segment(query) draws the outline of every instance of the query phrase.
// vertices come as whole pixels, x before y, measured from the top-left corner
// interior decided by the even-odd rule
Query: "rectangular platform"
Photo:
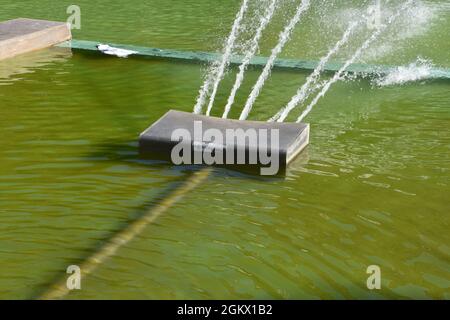
[[[0,22],[0,60],[16,56],[17,55],[36,50],[42,49],[71,39],[71,34],[70,27],[67,23],[23,18]]]
[[[171,110],[140,135],[139,142],[140,154],[147,158],[162,159],[167,160],[175,164],[191,164],[224,165],[239,169],[260,168],[263,175],[263,168],[271,167],[275,162],[279,169],[275,174],[285,170],[287,166],[309,143],[309,124],[297,123],[285,123],[253,121],[244,121],[218,118]],[[173,159],[179,155],[181,146],[187,147],[176,161]],[[178,161],[183,157],[183,163]]]

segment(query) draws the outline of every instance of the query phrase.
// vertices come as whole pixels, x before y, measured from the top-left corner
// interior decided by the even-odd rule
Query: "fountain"
[[[304,13],[310,8],[310,0],[300,0],[294,14],[279,35],[277,43],[266,60],[262,71],[251,91],[238,120],[229,120],[227,117],[234,102],[236,94],[241,86],[246,71],[258,49],[263,32],[271,21],[277,6],[277,0],[267,0],[267,6],[259,16],[260,21],[252,38],[245,49],[234,84],[225,106],[222,118],[210,116],[219,85],[234,57],[233,52],[239,37],[239,30],[249,6],[249,0],[244,0],[234,22],[223,51],[219,58],[211,62],[209,70],[202,85],[192,114],[175,111],[170,111],[140,136],[140,149],[142,154],[156,154],[155,150],[166,159],[170,158],[175,164],[231,164],[225,162],[223,156],[229,160],[227,155],[231,154],[231,160],[236,161],[235,153],[243,152],[245,161],[236,164],[251,165],[249,164],[266,165],[263,160],[273,154],[279,155],[277,160],[284,169],[292,159],[305,148],[309,141],[309,125],[301,123],[319,101],[336,82],[346,78],[347,72],[357,69],[354,64],[371,44],[410,7],[414,0],[409,0],[398,6],[384,24],[379,25],[344,63],[330,67],[329,60],[335,55],[348,43],[354,33],[364,24],[368,25],[370,17],[365,15],[350,23],[340,39],[329,50],[314,67],[313,71],[286,106],[282,108],[266,122],[260,121],[247,121],[248,116],[267,79],[276,63],[278,56],[286,45]],[[303,111],[295,123],[284,123],[291,111],[303,103],[317,90],[317,94]],[[261,133],[261,129],[268,130],[276,130],[279,144],[268,146],[267,133]],[[222,140],[231,130],[241,130],[236,139],[243,137],[237,144]],[[328,81],[319,82],[323,72],[334,68],[336,72]],[[182,150],[180,158],[189,158],[188,162],[174,161],[173,150]],[[209,134],[195,134],[197,123],[203,124]],[[183,130],[188,138],[182,139],[181,135],[174,137],[174,132],[181,133],[176,129]],[[201,115],[203,107],[209,95],[206,115]],[[190,159],[191,154],[200,155],[195,162]],[[252,141],[250,132],[253,128],[257,133]],[[253,149],[258,155],[252,158],[251,153]],[[428,67],[427,74],[431,72]]]
[[[205,130],[215,130],[215,137],[226,135],[226,131],[232,129],[279,129],[282,143],[278,150],[271,149],[270,154],[275,151],[281,153],[285,166],[291,160],[307,145],[309,136],[309,126],[298,123],[283,123],[290,111],[307,99],[310,94],[316,90],[321,90],[298,119],[297,122],[302,121],[317,103],[319,99],[325,95],[333,84],[345,77],[345,73],[351,70],[352,65],[389,25],[393,23],[413,1],[407,1],[389,18],[388,22],[373,32],[344,64],[332,67],[326,66],[329,59],[345,44],[360,23],[351,23],[342,37],[321,61],[317,64],[305,83],[287,105],[283,108],[268,122],[256,122],[246,120],[249,113],[272,68],[276,65],[276,58],[284,46],[303,12],[307,9],[309,2],[304,0],[298,8],[297,13],[280,36],[280,41],[274,49],[270,58],[265,61],[263,71],[252,91],[239,120],[225,119],[234,100],[234,96],[239,88],[245,72],[257,48],[261,34],[269,22],[275,8],[276,0],[271,1],[271,5],[265,13],[254,37],[250,48],[241,63],[239,73],[224,112],[224,119],[209,117],[218,86],[228,65],[232,62],[232,52],[241,20],[246,10],[248,1],[244,0],[243,4],[234,24],[223,55],[213,63],[202,87],[193,114],[176,111],[170,111],[151,127],[141,134],[140,143],[141,151],[154,153],[157,149],[164,157],[173,152],[176,142],[171,139],[173,133],[180,129],[187,131],[192,139],[186,141],[189,147],[184,150],[203,151],[203,157],[211,143],[203,144],[203,138],[196,140],[196,123],[205,124]],[[148,224],[152,223],[197,186],[203,184],[211,170],[206,167],[189,177],[179,188],[174,190],[141,217],[116,234],[82,263],[81,268],[84,278],[92,273],[119,249],[140,234]],[[379,84],[381,85],[414,79],[409,74],[405,79],[404,75],[415,68],[421,68],[421,77],[432,73],[431,67],[421,61],[403,69],[399,68],[391,69],[397,73],[387,77]],[[40,297],[44,299],[63,298],[69,291],[63,278]],[[215,157],[228,151],[228,143],[214,141],[215,147],[213,152],[206,152],[207,157]],[[238,144],[234,152],[256,148],[267,152],[268,144],[259,143],[260,139],[256,145],[248,145],[245,140],[242,144]],[[317,84],[323,70],[333,70],[337,72],[332,78],[323,84]],[[199,114],[212,87],[212,91],[207,110],[207,116]],[[355,66],[353,70],[359,70]]]
[[[336,68],[336,73],[331,79],[324,83],[318,83],[323,71],[333,69],[328,66],[330,58],[338,52],[343,46],[347,44],[353,34],[362,23],[369,23],[371,16],[364,16],[356,21],[351,22],[341,38],[318,63],[311,74],[285,107],[279,110],[268,122],[284,122],[287,117],[292,110],[306,101],[313,92],[320,90],[318,94],[305,109],[298,119],[298,123],[303,120],[317,103],[319,99],[325,95],[333,84],[344,78],[344,74],[352,69],[354,63],[371,44],[403,13],[413,4],[414,0],[408,0],[399,6],[395,12],[388,19],[386,23],[381,25],[374,31],[345,63]],[[278,42],[274,48],[248,98],[238,120],[246,120],[270,73],[275,64],[277,57],[289,40],[291,34],[300,20],[303,14],[310,6],[309,0],[302,0],[299,4],[294,15],[280,34]],[[219,82],[223,79],[224,70],[230,63],[232,49],[236,38],[236,30],[241,22],[249,1],[244,1],[240,11],[237,16],[227,43],[219,68],[217,70],[217,61],[213,62],[194,109],[194,113],[199,113],[205,96],[211,83],[215,83],[206,114],[210,115]],[[258,47],[263,31],[269,23],[275,10],[277,1],[271,0],[264,13],[260,18],[260,24],[248,49],[242,60],[235,82],[225,106],[222,118],[227,118],[236,95],[243,81],[245,72]],[[408,79],[420,79],[440,73],[428,65],[416,70],[422,71],[420,75],[416,76],[408,75]],[[389,84],[389,75],[396,70],[399,72],[405,69],[391,68],[384,73],[385,82]],[[381,79],[378,83],[382,85]]]
[[[332,85],[342,79],[342,77],[348,67],[358,59],[362,54],[382,33],[389,26],[413,3],[413,0],[408,0],[397,9],[396,13],[391,16],[386,23],[378,27],[367,40],[357,49],[351,58],[347,60],[340,70],[338,70],[332,78],[323,85],[322,90],[318,94],[297,119],[297,123],[299,123],[308,115],[319,100],[322,97],[326,94]]]
[[[266,122],[244,121],[247,117],[266,80],[269,76],[278,55],[290,38],[291,34],[303,15],[310,7],[310,0],[302,0],[298,6],[294,15],[280,34],[278,43],[273,49],[262,72],[249,97],[240,117],[239,121],[225,119],[234,100],[234,96],[239,88],[244,76],[245,71],[256,51],[263,31],[271,20],[277,4],[277,0],[271,0],[266,11],[261,17],[261,21],[252,40],[241,65],[236,81],[224,112],[223,118],[209,117],[219,85],[229,64],[230,60],[244,15],[248,8],[248,0],[244,0],[233,24],[231,32],[227,39],[223,54],[220,59],[212,63],[205,81],[201,88],[194,110],[194,114],[188,114],[175,111],[170,111],[149,128],[141,134],[139,141],[141,155],[149,154],[153,157],[159,156],[168,159],[177,164],[212,164],[241,165],[246,167],[253,166],[261,167],[261,174],[277,174],[284,169],[291,160],[306,147],[309,142],[309,124],[271,124]],[[199,115],[210,89],[212,89],[205,117]],[[207,128],[205,134],[196,134],[198,126]],[[174,151],[179,149],[181,161],[174,160]],[[223,137],[227,137],[234,134],[232,139],[223,141]]]
[[[297,0],[294,12],[278,36],[278,40],[268,58],[256,57],[260,42],[282,0],[267,0],[260,2],[265,5],[258,11],[257,22],[248,42],[240,41],[248,25],[246,19],[250,14],[251,0],[243,0],[220,55],[201,53],[186,53],[157,49],[95,44],[87,41],[75,41],[70,44],[95,50],[105,47],[105,53],[114,49],[119,56],[126,56],[132,52],[133,56],[146,55],[182,59],[205,60],[210,62],[209,68],[194,107],[194,115],[172,111],[164,116],[141,136],[141,150],[145,153],[151,149],[158,148],[166,153],[174,147],[170,129],[177,129],[172,125],[161,129],[161,123],[178,123],[179,127],[191,130],[197,121],[209,124],[209,129],[215,129],[225,135],[228,129],[241,129],[244,136],[251,129],[258,131],[256,142],[244,141],[232,146],[228,142],[220,143],[193,138],[189,142],[193,149],[197,148],[203,152],[208,151],[211,157],[216,154],[225,153],[230,148],[235,151],[255,149],[258,153],[257,164],[263,164],[264,156],[259,155],[266,153],[266,157],[274,153],[279,154],[278,162],[284,167],[306,146],[309,140],[309,126],[301,123],[322,97],[326,95],[334,83],[346,78],[348,72],[358,73],[373,72],[378,69],[372,66],[362,66],[354,64],[361,56],[378,38],[392,24],[413,4],[415,0],[408,0],[397,7],[384,24],[378,26],[343,64],[330,63],[330,59],[340,51],[371,17],[365,16],[350,22],[342,36],[317,63],[311,62],[277,59],[290,39],[292,34],[312,5],[310,0]],[[313,71],[288,103],[266,122],[246,121],[274,67],[300,68]],[[433,67],[431,63],[420,60],[405,67],[385,67],[380,73],[382,77],[375,85],[386,85],[436,76],[446,78],[447,72]],[[236,95],[242,84],[249,65],[262,65],[262,71],[248,96],[238,120],[227,119],[235,100]],[[220,84],[231,64],[238,64],[239,68],[221,118],[210,117]],[[293,109],[303,105],[316,90],[316,95],[299,116],[296,123],[283,124]],[[279,144],[271,147],[259,133],[260,129],[279,130]],[[54,23],[43,27],[60,28],[67,39],[67,26]],[[321,76],[326,71],[335,71],[334,75],[329,80],[320,82]],[[30,20],[19,20],[24,26],[34,32],[33,26],[34,22]],[[236,56],[236,50],[242,46],[243,56]],[[206,103],[205,117],[201,115]],[[173,119],[184,119],[184,122],[178,122]],[[248,166],[251,157],[246,157]]]

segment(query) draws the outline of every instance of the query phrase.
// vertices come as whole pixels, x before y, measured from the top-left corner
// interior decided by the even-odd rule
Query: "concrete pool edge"
[[[71,39],[71,34],[70,27],[67,23],[44,20],[21,18],[0,22],[0,60],[11,58],[29,52],[46,48]]]

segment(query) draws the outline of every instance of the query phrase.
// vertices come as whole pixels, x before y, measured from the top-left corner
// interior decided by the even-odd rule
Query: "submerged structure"
[[[162,117],[140,135],[139,142],[140,154],[147,158],[168,160],[175,164],[187,164],[225,165],[240,169],[248,169],[261,168],[261,174],[273,175],[283,171],[287,166],[309,143],[309,124],[299,123],[282,123],[226,119],[171,110]]]

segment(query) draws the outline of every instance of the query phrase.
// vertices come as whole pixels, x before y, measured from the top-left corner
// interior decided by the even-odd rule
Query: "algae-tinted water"
[[[306,119],[311,123],[311,146],[293,163],[285,179],[256,177],[216,168],[209,179],[126,246],[82,283],[82,290],[70,293],[70,298],[450,298],[449,198],[450,190],[450,91],[448,82],[424,81],[400,86],[374,87],[366,80],[337,84]],[[205,66],[148,59],[122,59],[53,48],[0,62],[0,298],[34,298],[65,273],[67,266],[79,263],[112,235],[148,209],[188,176],[192,168],[175,167],[164,163],[138,160],[136,149],[137,135],[171,108],[191,112]],[[240,1],[120,1],[80,1],[82,30],[74,30],[74,38],[155,47],[205,51],[217,49],[227,35]],[[448,34],[450,7],[447,1],[423,1],[414,28],[392,31],[371,49],[364,59],[370,63],[409,64],[420,55],[443,67],[450,67]],[[349,13],[362,6],[360,1],[337,2],[329,8],[315,8],[297,30],[281,56],[292,58],[319,59],[342,34]],[[286,104],[304,81],[308,74],[275,70],[248,118],[266,120]],[[65,21],[68,1],[0,1],[0,21],[21,16]],[[292,13],[287,6],[276,15],[271,31],[264,38],[261,54],[267,55],[284,23]],[[252,69],[247,75],[230,117],[237,117],[260,70]],[[236,73],[229,72],[216,98],[213,114],[221,115]],[[366,267],[379,264],[382,271],[382,291],[368,291]],[[300,114],[293,111],[291,121]]]

